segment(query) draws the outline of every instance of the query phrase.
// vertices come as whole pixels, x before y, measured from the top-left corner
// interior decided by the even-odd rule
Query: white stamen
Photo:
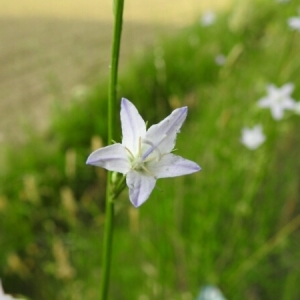
[[[128,152],[132,159],[134,159],[134,156],[132,152],[126,147],[125,148]]]

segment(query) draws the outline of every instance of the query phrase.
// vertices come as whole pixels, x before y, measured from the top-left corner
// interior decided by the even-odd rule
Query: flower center
[[[136,170],[140,170],[144,168],[145,168],[144,162],[141,157],[137,156],[139,157],[133,157],[131,163],[132,169]]]
[[[284,103],[285,103],[285,101],[286,99],[284,95],[279,94],[277,95],[276,96],[274,102],[276,104],[280,105]]]
[[[129,159],[131,163],[131,167],[133,170],[140,171],[144,171],[149,175],[155,178],[155,175],[146,167],[146,163],[153,160],[158,159],[155,157],[147,157],[145,158],[142,152],[142,147],[141,136],[139,139],[138,152],[139,153],[135,156],[127,147],[125,148],[129,154]]]

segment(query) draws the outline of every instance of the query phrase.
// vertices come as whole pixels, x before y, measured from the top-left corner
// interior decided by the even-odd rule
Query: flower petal
[[[272,103],[272,99],[268,97],[264,97],[260,99],[259,98],[258,105],[260,107],[269,107]]]
[[[104,168],[110,171],[115,171],[120,173],[125,174],[130,170],[130,163],[128,159],[128,154],[126,150],[123,145],[117,143],[97,150],[90,154],[86,162],[88,164]]]
[[[283,107],[282,107],[278,105],[275,105],[271,107],[271,113],[274,119],[277,120],[281,120],[283,117],[284,110]]]
[[[156,162],[150,162],[147,164],[147,168],[148,168],[150,172],[154,174],[156,178],[160,178],[173,177],[189,174],[196,172],[201,170],[200,166],[194,162],[183,158],[179,156],[171,154],[167,154],[162,157],[160,161]]]
[[[295,108],[296,102],[295,100],[289,97],[286,97],[285,101],[282,104],[282,108],[287,109],[293,110]]]
[[[183,107],[173,111],[170,116],[169,116],[159,123],[150,127],[146,134],[145,138],[142,142],[151,146],[143,155],[143,159],[147,158],[155,149],[162,155],[170,152],[174,148],[175,144],[176,136],[186,118],[187,114],[187,107]]]
[[[138,207],[146,201],[151,193],[154,187],[156,182],[155,178],[143,173],[132,170],[127,174],[126,178],[126,182],[129,189],[129,194],[131,203],[136,207]]]
[[[287,96],[288,96],[293,92],[294,88],[295,87],[293,83],[288,83],[286,84],[281,87],[281,91],[282,95]]]
[[[122,135],[123,135],[122,144],[129,149],[132,153],[134,155],[138,154],[139,146],[139,139],[145,136],[146,130],[146,126],[144,121],[140,115],[136,108],[128,99],[122,98],[121,103],[121,111]]]

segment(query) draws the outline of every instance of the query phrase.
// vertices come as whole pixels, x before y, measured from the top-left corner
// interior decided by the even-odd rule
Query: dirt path
[[[0,143],[24,140],[27,127],[32,126],[37,130],[42,132],[48,126],[51,108],[55,101],[68,101],[72,93],[79,91],[81,87],[107,75],[108,71],[110,42],[111,42],[111,23],[112,17],[110,0],[82,0],[46,1],[28,0],[22,4],[17,0],[0,0],[0,64]],[[121,63],[148,45],[153,44],[158,33],[176,31],[178,27],[191,22],[206,7],[200,5],[198,0],[187,0],[182,7],[183,1],[175,0],[165,0],[162,8],[160,0],[152,0],[150,5],[148,0],[127,0],[125,7],[125,22],[122,49]],[[209,4],[217,7],[224,6],[225,0],[215,0]]]

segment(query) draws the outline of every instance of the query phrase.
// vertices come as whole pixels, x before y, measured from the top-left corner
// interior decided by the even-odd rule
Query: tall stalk
[[[116,104],[116,97],[118,73],[118,67],[119,57],[121,38],[123,14],[124,0],[114,0],[114,23],[110,70],[110,77],[108,95],[108,144],[110,144],[113,138],[114,134]],[[108,292],[109,284],[111,260],[113,237],[114,206],[114,199],[115,197],[113,192],[112,173],[108,172],[106,196],[106,213],[104,229],[102,263],[102,269],[100,291],[100,300],[106,300]]]

